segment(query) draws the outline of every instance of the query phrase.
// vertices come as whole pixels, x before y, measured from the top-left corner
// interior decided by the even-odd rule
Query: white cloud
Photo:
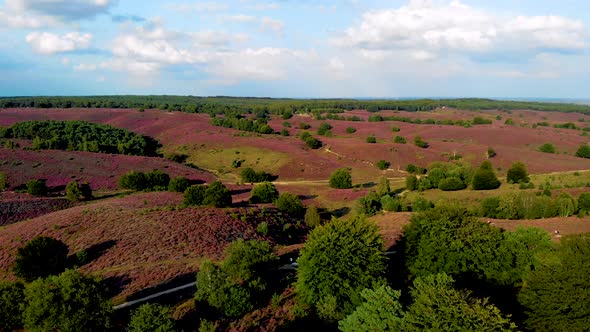
[[[35,29],[48,26],[53,26],[57,24],[56,20],[50,17],[45,16],[33,15],[3,11],[0,11],[0,26],[6,26],[14,28],[20,28]]]
[[[224,3],[216,2],[199,2],[195,3],[186,3],[168,4],[166,7],[169,9],[180,12],[196,11],[199,12],[215,12],[224,11],[229,9],[229,5]]]
[[[362,15],[360,23],[345,30],[342,35],[334,40],[337,46],[354,48],[366,51],[383,51],[405,49],[413,51],[416,59],[429,60],[441,55],[456,53],[471,54],[482,54],[500,52],[507,52],[531,55],[546,50],[563,50],[568,51],[584,49],[588,46],[588,34],[586,28],[582,22],[558,16],[512,17],[501,16],[466,5],[457,0],[443,4],[427,0],[414,0],[399,8],[368,11]]]
[[[34,51],[41,54],[52,54],[73,51],[80,49],[84,49],[89,47],[92,39],[92,35],[88,33],[82,34],[77,32],[73,32],[63,35],[59,35],[47,32],[31,32],[25,38],[26,42],[30,44]]]
[[[161,65],[159,63],[151,62],[147,62],[137,61],[132,59],[118,58],[113,59],[100,63],[99,68],[106,69],[119,72],[123,72],[141,76],[149,75],[157,73],[161,69]]]
[[[107,13],[109,9],[117,0],[5,0],[5,6],[10,12],[19,13],[34,13],[42,15],[72,20],[91,18],[101,14]]]
[[[269,31],[277,35],[278,36],[282,36],[283,34],[284,25],[283,22],[267,17],[263,17],[261,20],[261,29],[264,31]]]
[[[74,70],[79,71],[94,71],[97,69],[97,65],[93,64],[86,64],[83,63],[79,64],[74,67]]]
[[[172,64],[205,62],[205,58],[200,54],[176,47],[169,41],[162,39],[151,40],[142,38],[136,35],[127,34],[118,37],[114,40],[112,51],[114,55],[118,57],[138,59],[142,61],[149,62]]]
[[[259,3],[248,5],[247,8],[253,10],[275,10],[280,8],[280,6],[279,4],[275,2],[270,2],[272,3]]]

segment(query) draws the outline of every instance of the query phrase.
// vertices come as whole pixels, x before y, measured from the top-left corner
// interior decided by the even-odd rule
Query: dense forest
[[[106,125],[96,124],[83,121],[49,121],[28,121],[15,124],[7,128],[0,127],[0,138],[32,140],[32,149],[47,149],[81,151],[146,156],[156,156],[157,142],[150,138],[136,134],[130,131]]]
[[[574,112],[590,114],[590,106],[577,104],[521,101],[506,101],[487,99],[426,99],[404,100],[366,100],[344,99],[282,99],[260,98],[224,97],[168,96],[125,96],[41,97],[10,97],[0,98],[0,108],[26,107],[53,108],[154,108],[195,113],[224,114],[237,113],[235,114],[253,113],[259,111],[267,111],[273,114],[283,114],[289,112],[306,112],[335,113],[355,109],[366,109],[370,111],[389,110],[422,111],[432,110],[441,107],[450,107],[469,110],[502,109],[507,110],[528,109],[542,111]]]

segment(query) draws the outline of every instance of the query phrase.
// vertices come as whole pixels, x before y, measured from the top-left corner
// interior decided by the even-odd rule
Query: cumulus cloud
[[[59,35],[47,32],[31,32],[25,38],[26,42],[30,44],[34,51],[41,54],[51,54],[74,51],[80,49],[85,49],[89,47],[92,40],[92,35],[88,33],[82,34],[77,32],[73,32],[62,35]]]
[[[83,63],[79,64],[74,67],[74,70],[79,71],[94,71],[97,69],[97,65],[93,64],[86,64]]]
[[[178,3],[170,4],[166,5],[167,8],[174,11],[183,12],[191,11],[204,12],[216,12],[223,11],[229,9],[229,5],[224,3],[218,2],[198,2],[196,3]]]
[[[530,16],[506,17],[493,14],[467,5],[456,0],[449,3],[441,4],[426,0],[414,0],[399,8],[374,10],[363,13],[360,23],[347,29],[334,41],[336,45],[368,51],[383,51],[403,49],[412,50],[415,58],[421,60],[431,59],[438,55],[452,53],[481,54],[506,51],[535,54],[546,50],[561,51],[575,51],[588,47],[586,28],[582,22],[558,16]]]
[[[13,28],[17,28],[36,29],[43,27],[56,25],[58,23],[53,18],[45,16],[31,15],[26,15],[19,13],[0,11],[0,26],[5,26]]]
[[[31,12],[42,15],[70,19],[85,19],[94,17],[100,14],[107,13],[110,8],[117,0],[6,0],[5,5],[7,9],[12,12],[21,13]]]

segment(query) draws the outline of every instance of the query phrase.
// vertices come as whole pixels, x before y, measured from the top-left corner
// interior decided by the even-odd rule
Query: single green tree
[[[550,143],[545,143],[539,147],[539,151],[546,153],[550,153],[554,154],[556,153],[556,149],[554,145]]]
[[[349,220],[334,220],[327,224],[315,228],[310,234],[301,252],[298,262],[296,290],[298,295],[303,302],[317,307],[327,300],[332,299],[336,304],[336,312],[333,312],[333,318],[341,318],[346,314],[351,313],[357,305],[361,303],[361,291],[366,288],[370,288],[375,283],[381,281],[385,270],[385,264],[383,251],[383,241],[377,226],[362,218],[356,218]]]
[[[380,160],[376,163],[376,167],[381,170],[385,170],[388,169],[391,164],[391,163],[385,160]]]
[[[98,331],[107,329],[110,324],[110,317],[112,306],[105,287],[100,280],[82,275],[77,270],[67,270],[58,276],[52,276],[34,281],[25,288],[25,295],[24,324],[26,329],[30,331],[62,331],[66,332],[87,331]]]
[[[39,278],[43,278],[63,272],[67,266],[68,246],[61,241],[48,237],[40,236],[31,240],[17,250],[17,254],[13,270],[15,275],[29,282]]]
[[[228,188],[219,181],[215,181],[209,185],[205,191],[205,193],[203,201],[203,205],[208,205],[220,208],[231,206],[232,202],[232,197],[230,192]]]
[[[303,204],[297,195],[291,193],[285,192],[286,193],[281,193],[277,199],[274,203],[277,209],[293,216],[301,216],[304,212],[304,208]]]
[[[539,331],[582,331],[590,329],[590,287],[588,287],[588,277],[590,273],[590,265],[588,259],[590,255],[590,234],[581,234],[563,237],[557,251],[555,259],[548,262],[543,266],[532,271],[528,274],[518,295],[519,302],[525,309],[527,316],[525,323],[528,329]]]
[[[590,212],[590,192],[583,192],[578,198],[578,209],[581,211],[585,211],[586,213]]]
[[[590,158],[590,146],[586,144],[584,144],[579,147],[575,154],[577,157],[586,158]]]
[[[0,331],[14,331],[23,326],[23,310],[25,305],[24,290],[24,285],[19,282],[0,282]]]
[[[136,190],[136,191],[148,189],[149,185],[145,173],[133,171],[131,171],[126,174],[122,175],[119,179],[119,188],[125,189]]]
[[[45,181],[41,180],[34,179],[27,182],[26,186],[27,188],[27,193],[34,196],[47,196],[48,192],[48,189],[46,184]]]
[[[475,190],[488,190],[497,189],[501,184],[497,178],[495,174],[489,161],[484,161],[480,167],[473,176],[472,181],[472,188]]]
[[[528,172],[524,163],[520,162],[516,162],[511,166],[507,173],[507,182],[512,183],[528,183],[530,180],[528,176]]]
[[[407,142],[406,138],[405,138],[401,136],[395,136],[394,139],[394,143],[402,144],[406,144]]]
[[[279,197],[279,193],[273,183],[267,182],[256,184],[252,190],[250,200],[249,198],[250,203],[255,203],[253,204],[262,203],[271,203],[275,201]]]
[[[321,223],[321,217],[316,206],[311,206],[306,209],[306,212],[304,218],[304,222],[308,228],[312,229],[320,225]]]
[[[342,168],[335,171],[330,175],[329,184],[331,188],[340,189],[345,189],[352,188],[352,178],[350,172],[346,169]]]
[[[491,147],[489,147],[487,151],[487,158],[492,158],[496,156],[497,154],[493,148]]]
[[[375,136],[370,136],[366,138],[366,142],[369,143],[373,143],[371,144],[377,143],[377,140]]]
[[[132,312],[130,321],[128,325],[127,331],[132,332],[171,332],[176,331],[175,324],[170,315],[170,308],[157,304],[144,304]]]
[[[444,179],[439,183],[438,188],[443,191],[455,191],[465,189],[466,187],[465,183],[458,178],[454,177],[450,177]]]
[[[411,176],[406,177],[406,189],[410,191],[413,191],[417,189],[418,187],[418,179],[415,175],[411,175]]]
[[[380,178],[380,181],[378,185],[377,186],[377,190],[376,188],[377,195],[382,196],[389,194],[391,191],[389,179],[386,177],[384,176]]]
[[[72,181],[67,184],[66,189],[66,197],[69,201],[73,202],[77,202],[81,200],[82,196],[82,193],[79,187],[79,185],[77,181]]]

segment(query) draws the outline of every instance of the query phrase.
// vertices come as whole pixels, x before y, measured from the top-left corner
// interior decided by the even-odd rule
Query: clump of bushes
[[[508,171],[507,174],[507,181],[510,183],[527,183],[530,181],[529,179],[527,170],[525,165],[521,162],[515,162]]]
[[[547,153],[551,153],[554,154],[556,153],[556,149],[554,145],[550,143],[545,143],[539,147],[539,151]]]
[[[32,281],[38,278],[44,278],[51,275],[56,275],[64,271],[67,267],[68,247],[65,243],[50,237],[39,236],[29,241],[22,247],[18,248],[15,264],[13,270],[16,276],[21,278],[28,282]]]
[[[119,182],[119,187],[123,189],[127,189],[139,191],[142,190],[146,190],[163,191],[168,189],[169,184],[170,180],[170,176],[166,173],[159,170],[155,170],[147,173],[132,171],[120,177]]]
[[[355,133],[357,130],[353,127],[347,127],[346,130],[347,133],[350,134]]]
[[[575,154],[577,157],[586,158],[590,158],[590,146],[589,146],[585,144],[579,147]]]
[[[173,192],[185,192],[186,190],[190,185],[190,181],[185,177],[178,177],[171,180],[170,181],[168,187],[168,191]]]
[[[272,175],[263,171],[258,172],[253,169],[249,167],[247,167],[242,170],[240,174],[243,182],[248,183],[256,183],[268,181],[271,179]]]
[[[406,138],[405,138],[401,136],[395,136],[394,139],[394,143],[402,144],[406,144],[407,142]]]
[[[423,140],[420,136],[416,136],[414,139],[414,143],[417,147],[424,148],[428,148],[429,146],[429,144]]]
[[[370,136],[366,138],[366,142],[369,143],[373,144],[376,143],[377,143],[376,137],[374,136]]]
[[[219,181],[215,181],[208,186],[200,185],[192,186],[187,188],[184,193],[184,205],[193,205],[200,206],[205,205],[220,208],[231,206],[232,202],[232,197],[229,189]]]
[[[317,131],[317,134],[323,136],[331,136],[331,129],[333,128],[330,124],[323,122],[325,123],[321,123],[320,126]]]
[[[473,177],[472,184],[472,188],[475,190],[488,190],[497,189],[501,184],[497,178],[492,168],[492,164],[488,161],[484,161],[480,167],[475,173]]]
[[[528,192],[519,192],[517,193],[509,193],[496,197],[491,197],[484,199],[481,203],[481,210],[484,217],[516,220],[525,219],[536,219],[558,217],[568,217],[582,210],[578,203],[584,201],[587,197],[582,197],[577,201],[569,194],[563,193],[554,199],[544,195],[538,195]]]

